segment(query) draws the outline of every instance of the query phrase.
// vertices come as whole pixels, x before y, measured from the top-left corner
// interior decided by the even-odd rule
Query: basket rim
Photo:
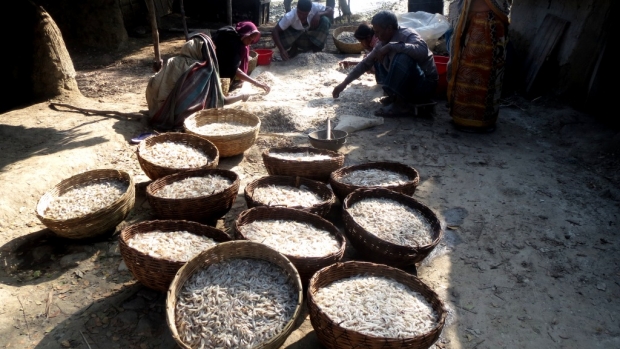
[[[351,26],[343,26],[333,29],[332,36],[335,44],[339,50],[345,53],[358,53],[364,50],[363,46],[360,42],[354,43],[346,43],[336,38],[341,32],[346,31],[355,32],[358,26]]]
[[[372,340],[396,342],[401,342],[404,340],[410,341],[427,337],[431,332],[443,330],[447,316],[447,310],[443,301],[435,291],[417,277],[397,268],[382,264],[351,260],[353,261],[339,262],[335,263],[320,270],[311,277],[306,294],[308,303],[314,304],[319,312],[330,321],[332,325],[344,331],[352,332],[358,335]],[[438,317],[436,326],[426,333],[411,337],[382,337],[366,334],[353,330],[342,327],[331,319],[317,304],[314,298],[314,294],[313,290],[316,286],[318,292],[319,287],[315,285],[321,276],[323,276],[335,269],[344,269],[346,273],[351,270],[351,275],[364,275],[362,272],[356,274],[354,269],[358,269],[359,265],[363,266],[375,268],[379,270],[387,270],[397,275],[398,279],[383,275],[382,277],[389,278],[405,285],[409,289],[419,293],[418,289],[413,289],[399,280],[410,278],[417,282],[419,287],[425,289],[424,291],[432,295],[434,301],[429,301],[425,296],[424,298],[430,303],[437,302],[437,307],[432,308],[437,312]],[[344,276],[330,280],[330,284],[338,280],[342,280],[351,276]]]
[[[41,196],[37,203],[35,211],[36,217],[43,222],[54,223],[62,223],[67,224],[78,223],[97,216],[122,203],[127,200],[135,184],[134,185],[133,177],[126,171],[115,169],[96,169],[79,173],[64,179],[48,190]],[[84,215],[67,219],[55,219],[44,215],[45,210],[48,208],[53,199],[57,198],[62,195],[57,195],[56,190],[71,188],[72,186],[64,187],[72,181],[85,176],[98,172],[102,173],[107,172],[111,173],[115,172],[121,175],[117,177],[107,176],[83,181],[79,181],[75,184],[82,184],[104,179],[122,179],[127,182],[128,186],[124,193],[112,203],[95,211],[84,214]],[[48,201],[45,206],[43,200],[50,196],[52,200]]]
[[[266,207],[280,207],[294,209],[307,210],[335,202],[335,195],[331,189],[325,183],[299,176],[268,175],[253,180],[246,185],[244,189],[244,195],[250,198],[254,201],[262,204]],[[280,185],[292,187],[296,185],[290,185],[290,181],[299,182],[299,186],[306,184],[320,188],[321,192],[311,190],[314,188],[309,188],[310,191],[321,196],[322,201],[309,207],[297,206],[291,206],[271,205],[268,203],[264,203],[254,199],[254,191],[266,182],[271,185]],[[275,183],[268,183],[272,181]]]
[[[211,141],[221,141],[237,139],[241,139],[254,136],[260,129],[261,121],[259,117],[244,110],[231,108],[222,108],[218,109],[203,109],[192,114],[185,119],[183,123],[184,130],[188,133],[202,137]],[[231,111],[237,114],[233,116],[240,116],[253,122],[246,124],[248,126],[252,126],[253,129],[243,132],[225,135],[210,135],[197,132],[188,127],[188,123],[201,118],[213,116],[214,117],[225,117],[228,115],[208,115],[215,113],[221,113],[222,110]]]
[[[137,148],[136,153],[139,161],[143,161],[153,167],[174,171],[183,171],[195,169],[207,168],[219,162],[219,151],[214,143],[205,138],[190,133],[176,132],[170,132],[150,136],[140,143],[140,144]],[[148,142],[157,140],[155,143],[169,141],[169,138],[176,138],[183,139],[188,139],[192,146],[201,150],[205,149],[201,147],[195,147],[194,145],[198,143],[205,142],[209,144],[210,150],[215,150],[215,157],[205,165],[198,167],[177,168],[164,166],[151,161],[142,155],[146,150],[154,145]],[[161,142],[158,138],[162,138]],[[208,152],[204,152],[209,156]]]
[[[322,149],[306,146],[292,146],[288,147],[275,147],[263,150],[263,155],[267,157],[271,160],[292,163],[290,162],[301,163],[308,163],[327,162],[344,158],[344,154],[334,151],[326,149]],[[331,159],[309,160],[310,161],[284,159],[272,156],[272,154],[291,152],[305,152],[323,155],[328,155]]]
[[[288,258],[296,260],[304,260],[325,259],[338,256],[343,255],[346,248],[346,239],[344,235],[333,223],[317,214],[292,208],[262,206],[258,206],[242,211],[232,225],[235,233],[240,235],[245,240],[252,241],[243,234],[239,228],[256,221],[265,220],[269,220],[272,218],[265,218],[260,215],[266,212],[287,212],[300,217],[307,217],[303,221],[290,219],[296,221],[310,224],[319,229],[314,222],[320,222],[329,228],[328,232],[335,237],[339,244],[338,251],[320,256],[299,256],[287,254],[279,252]],[[247,218],[248,221],[240,225],[240,221]],[[255,217],[252,215],[258,215]]]
[[[162,177],[150,183],[146,189],[147,196],[151,196],[162,202],[169,201],[173,202],[181,200],[199,200],[211,197],[212,196],[224,193],[236,185],[239,185],[239,175],[235,172],[230,170],[214,168],[210,168],[206,169],[197,169],[180,172]],[[221,191],[220,191],[207,195],[185,198],[167,198],[154,195],[165,186],[180,180],[192,177],[203,177],[211,173],[216,174],[227,174],[224,176],[232,181],[231,185]],[[158,186],[163,183],[163,185],[156,189],[152,189]]]
[[[420,177],[419,172],[413,167],[402,163],[389,161],[377,161],[375,162],[370,162],[342,167],[334,171],[330,175],[330,181],[332,180],[338,184],[349,187],[354,188],[394,188],[409,184],[415,184],[419,183]],[[404,170],[410,171],[414,173],[414,178],[411,178],[403,184],[398,184],[383,186],[361,186],[344,183],[340,179],[346,175],[357,170],[374,169],[382,169],[383,166],[392,166],[399,167]],[[403,171],[389,171],[395,172],[409,176],[408,174]]]
[[[408,195],[395,191],[383,188],[374,188],[363,188],[357,189],[352,192],[343,200],[342,207],[343,215],[351,219],[352,222],[366,233],[371,235],[389,247],[409,251],[413,254],[423,249],[433,248],[437,246],[443,237],[444,231],[441,227],[439,219],[433,210],[423,203]],[[421,210],[417,207],[413,207],[409,204],[417,205],[426,209],[435,220],[439,228],[437,231],[430,231],[434,237],[430,244],[415,246],[399,245],[384,239],[369,231],[365,228],[357,223],[354,218],[350,214],[348,210],[353,204],[368,198],[383,198],[387,195],[392,196],[387,199],[402,203],[407,203],[408,207],[415,209],[417,211]],[[394,196],[399,200],[392,198]],[[428,222],[432,224],[434,222]]]
[[[192,274],[184,275],[186,268],[190,268],[195,260],[204,269],[206,256],[222,250],[232,249],[236,245],[240,245],[244,244],[256,250],[267,250],[278,258],[282,264],[287,265],[288,269],[293,271],[292,280],[293,285],[296,289],[297,297],[295,309],[292,316],[281,331],[266,341],[256,347],[267,348],[282,339],[281,336],[288,336],[293,330],[293,326],[300,316],[304,299],[303,294],[303,287],[299,273],[291,261],[284,255],[274,249],[262,244],[245,240],[232,240],[234,241],[224,242],[202,252],[183,265],[177,272],[166,293],[166,305],[165,310],[166,318],[166,322],[174,340],[182,346],[189,349],[190,347],[180,339],[176,325],[176,317],[175,313],[176,303],[176,297],[174,297],[172,302],[168,299],[177,294],[175,285],[182,281],[179,290]],[[256,257],[230,256],[230,255],[219,260],[219,262],[232,259],[241,258],[245,258],[260,259]],[[267,259],[261,259],[270,263],[276,263]],[[287,270],[276,264],[286,272]]]
[[[148,227],[162,223],[177,224],[180,226],[191,227],[198,229],[209,230],[217,230],[226,235],[224,232],[216,228],[198,222],[186,220],[160,219],[151,220],[143,221],[124,227],[121,231],[118,238],[120,243],[122,243],[125,247],[129,249],[134,253],[149,259],[166,263],[177,264],[180,266],[186,263],[188,261],[180,261],[159,257],[152,256],[130,246],[128,243],[129,238],[141,233],[148,233],[154,230],[144,231],[129,231],[133,229],[141,229],[144,227]],[[170,232],[170,230],[164,230],[158,229],[164,232]],[[193,231],[187,230],[190,233],[196,235]],[[214,240],[219,243],[220,242],[212,238]]]

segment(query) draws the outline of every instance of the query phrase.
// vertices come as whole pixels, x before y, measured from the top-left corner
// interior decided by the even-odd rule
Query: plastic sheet
[[[437,40],[451,27],[446,17],[437,13],[434,14],[421,11],[411,12],[399,14],[397,16],[399,26],[415,29],[426,42],[431,50],[433,49]]]

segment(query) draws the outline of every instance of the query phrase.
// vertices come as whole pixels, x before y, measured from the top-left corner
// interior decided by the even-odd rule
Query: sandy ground
[[[463,133],[453,128],[443,99],[438,99],[435,116],[424,118],[389,118],[380,126],[354,132],[340,151],[346,155],[346,165],[382,160],[399,161],[419,170],[422,179],[414,197],[430,207],[439,217],[446,234],[435,252],[416,268],[419,278],[439,294],[450,313],[436,348],[620,348],[620,301],[618,238],[620,190],[620,136],[617,130],[546,96],[530,102],[513,96],[504,100],[496,131],[486,134]],[[145,110],[144,89],[151,74],[152,47],[146,39],[132,39],[126,50],[117,54],[88,51],[72,52],[83,96],[68,96],[14,110],[0,116],[0,325],[0,348],[175,348],[164,316],[165,295],[142,287],[123,266],[115,234],[92,241],[70,241],[56,237],[37,220],[34,211],[40,196],[63,179],[89,169],[114,168],[130,172],[136,183],[136,205],[122,226],[154,218],[144,194],[149,181],[140,168],[130,138],[149,129],[139,113]],[[236,171],[241,177],[240,193],[232,209],[217,225],[224,231],[246,206],[241,190],[250,181],[266,174],[260,155],[263,150],[278,145],[307,145],[306,133],[321,127],[328,116],[336,123],[344,115],[371,116],[381,95],[369,75],[350,85],[339,99],[331,99],[331,90],[345,75],[336,62],[344,57],[328,52],[301,55],[289,62],[276,62],[256,70],[253,75],[272,81],[273,92],[230,107],[250,110],[262,118],[264,126],[256,144],[241,156],[221,160],[219,167]],[[305,313],[283,348],[321,348]],[[124,115],[86,115],[66,109],[50,109],[50,101],[96,110],[120,112]],[[164,58],[176,53],[183,42],[178,38],[167,38],[162,44]]]

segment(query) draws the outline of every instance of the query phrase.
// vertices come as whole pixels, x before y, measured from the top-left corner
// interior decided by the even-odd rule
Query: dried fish
[[[275,249],[279,252],[288,255],[302,257],[323,257],[337,252],[340,246],[336,237],[325,230],[319,229],[310,224],[291,220],[258,220],[251,223],[243,225],[239,228],[245,237],[249,240],[265,244]]]
[[[400,185],[405,184],[410,181],[409,177],[407,175],[387,170],[375,169],[370,169],[368,170],[358,170],[352,171],[340,178],[340,181],[345,184],[360,186],[379,186]]]
[[[290,207],[295,207],[299,206],[304,207],[311,207],[324,201],[319,195],[312,191],[306,186],[302,185],[298,188],[293,186],[279,185],[265,185],[267,186],[258,187],[254,189],[252,197],[254,200],[267,205],[284,205]]]
[[[238,258],[216,263],[193,273],[183,285],[177,297],[175,311],[175,322],[181,339],[193,348],[234,348],[249,349],[272,338],[282,331],[293,315],[298,301],[295,288],[284,270],[275,264],[263,260]]]
[[[173,231],[165,232],[158,230],[149,232],[136,234],[126,241],[128,246],[137,250],[150,256],[164,259],[172,261],[186,262],[199,253],[211,247],[215,246],[217,242],[206,236],[202,236],[191,233],[187,231]]]
[[[195,133],[207,136],[223,136],[246,133],[254,130],[255,126],[248,125],[236,122],[217,122],[209,123],[199,126],[196,123],[196,118],[189,118],[186,123],[186,127],[191,131]]]
[[[209,175],[202,177],[189,177],[169,184],[156,191],[153,195],[158,197],[165,198],[179,199],[182,198],[192,198],[206,196],[214,194],[223,191],[232,185],[232,181],[225,177],[218,175]]]
[[[268,154],[272,157],[285,160],[306,161],[311,161],[328,160],[332,158],[328,155],[311,153],[309,152],[271,152]]]
[[[212,159],[202,150],[186,144],[169,141],[158,143],[156,143],[149,147],[145,148],[144,152],[140,153],[140,156],[149,161],[160,166],[172,168],[195,168],[207,165]]]
[[[128,182],[115,179],[101,179],[88,182],[75,187],[71,189],[54,199],[49,205],[44,213],[47,218],[62,220],[76,218],[109,206],[121,197],[128,190]]]
[[[409,338],[427,333],[438,325],[438,315],[423,295],[411,289],[407,286],[391,278],[366,275],[357,275],[352,277],[339,280],[319,289],[314,295],[315,303],[333,322],[338,323],[341,327],[368,335],[386,338]]]
[[[355,221],[366,230],[371,233],[382,239],[398,245],[417,247],[431,244],[433,239],[431,226],[429,221],[417,210],[393,200],[384,198],[366,198],[353,204],[347,211]]]

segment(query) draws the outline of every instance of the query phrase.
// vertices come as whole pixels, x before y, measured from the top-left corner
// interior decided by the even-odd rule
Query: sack
[[[411,12],[397,15],[397,18],[399,26],[411,28],[417,31],[427,44],[430,50],[434,49],[437,40],[451,27],[446,17],[437,13],[433,14],[421,11]]]
[[[348,132],[346,133],[351,133],[356,131],[383,124],[384,120],[382,117],[370,117],[372,118],[353,116],[355,115],[341,115],[339,118],[340,120],[338,124],[333,130],[340,130]]]

